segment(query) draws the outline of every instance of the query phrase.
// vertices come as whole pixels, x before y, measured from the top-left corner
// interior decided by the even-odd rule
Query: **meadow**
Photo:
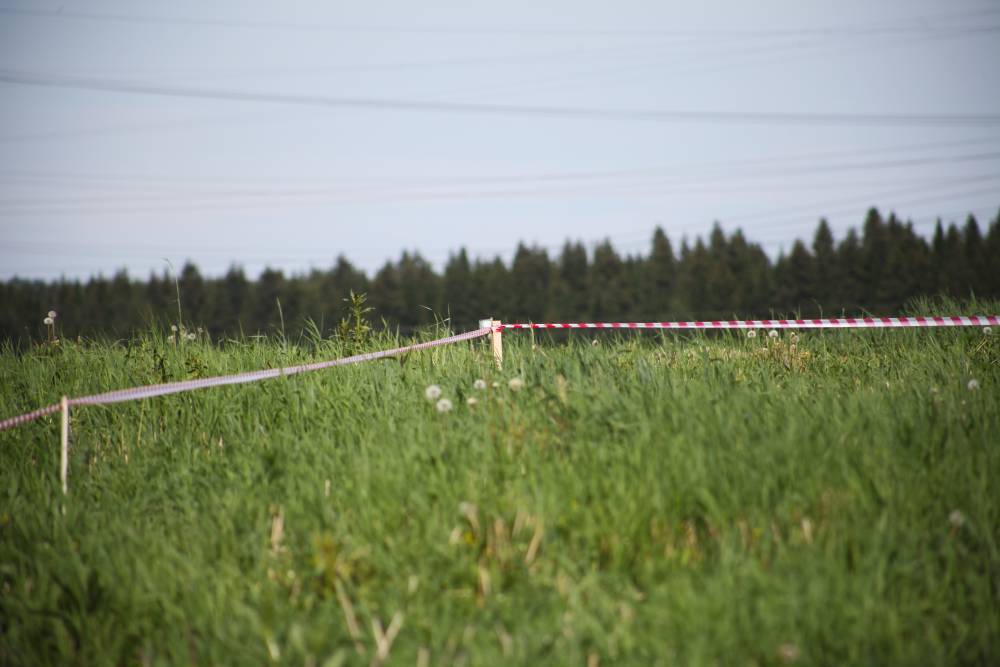
[[[1000,332],[970,329],[728,334],[576,334],[559,338],[506,332],[504,370],[495,370],[485,339],[391,359],[251,384],[73,411],[68,496],[60,491],[58,415],[0,434],[0,664],[116,665],[569,664],[577,665],[998,664],[1000,656]],[[0,416],[7,417],[72,396],[137,385],[335,358],[348,351],[342,338],[171,340],[163,327],[127,341],[63,341],[0,353]],[[951,314],[998,313],[1000,303],[948,307]],[[396,338],[380,333],[365,341],[365,350],[393,347]],[[446,412],[424,394],[432,384],[452,403]]]

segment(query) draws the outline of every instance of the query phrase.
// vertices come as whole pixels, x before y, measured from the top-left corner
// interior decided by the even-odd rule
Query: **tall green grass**
[[[0,435],[0,663],[23,664],[388,664],[990,664],[1000,658],[1000,336],[967,329],[809,332],[768,337],[642,334],[598,337],[580,334],[561,344],[525,334],[505,334],[505,370],[496,371],[484,340],[319,373],[122,404],[74,409],[68,497],[58,487],[58,418],[48,418]],[[154,332],[129,343],[63,343],[0,355],[0,415],[9,416],[71,396],[146,383],[233,372],[338,356],[337,343],[316,338],[297,344],[264,340],[174,343]],[[442,414],[423,395],[428,384],[438,384],[455,407]]]

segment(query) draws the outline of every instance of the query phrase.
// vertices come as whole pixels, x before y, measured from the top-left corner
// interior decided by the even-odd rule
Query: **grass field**
[[[976,329],[806,332],[798,336],[692,335],[572,336],[566,343],[505,333],[505,368],[494,371],[484,340],[314,374],[74,411],[68,497],[59,492],[57,417],[0,434],[0,664],[465,664],[683,665],[860,664],[998,664],[1000,655],[1000,337]],[[334,340],[169,343],[161,333],[129,343],[45,344],[23,355],[0,354],[0,417],[14,415],[69,395],[337,357],[342,352]],[[437,384],[454,409],[440,413],[424,393]],[[1000,312],[997,303],[952,309],[956,313]],[[389,338],[370,341],[370,349],[392,346]]]

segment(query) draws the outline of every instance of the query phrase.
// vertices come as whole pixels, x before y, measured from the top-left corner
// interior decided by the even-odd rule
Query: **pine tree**
[[[677,262],[669,239],[661,227],[657,227],[654,232],[651,251],[645,266],[645,276],[642,303],[645,320],[654,321],[668,319],[675,300],[675,291],[677,276]]]
[[[445,308],[450,314],[453,329],[461,330],[471,328],[479,319],[477,310],[476,297],[472,280],[472,269],[465,249],[463,247],[457,254],[450,256],[444,270],[443,283]]]
[[[610,242],[606,240],[596,246],[590,268],[589,282],[590,290],[590,314],[593,319],[600,320],[621,319],[622,312],[631,306],[628,299],[627,288],[627,278],[624,264]]]
[[[589,275],[590,269],[586,250],[581,242],[574,243],[567,241],[564,245],[553,272],[552,287],[548,318],[554,321],[584,321],[590,317],[589,290]]]
[[[813,274],[810,281],[812,286],[811,297],[822,307],[829,307],[835,304],[838,279],[837,270],[837,262],[834,238],[829,226],[825,218],[821,218],[814,235],[812,247],[813,255]]]
[[[706,277],[709,269],[708,252],[700,236],[694,244],[693,248],[689,247],[686,239],[682,241],[677,277],[677,304],[675,308],[679,316],[684,318],[703,317],[715,317],[720,314],[711,311],[706,286]]]
[[[510,285],[511,295],[516,296],[517,301],[513,306],[512,316],[519,320],[543,321],[548,311],[548,299],[550,294],[551,266],[546,251],[540,248],[530,248],[520,243],[515,253],[510,272]]]
[[[250,332],[260,334],[269,334],[274,331],[280,331],[284,314],[284,304],[283,300],[285,284],[284,272],[267,267],[260,275],[255,286],[249,320]],[[282,310],[278,311],[280,302]]]
[[[211,317],[205,322],[208,331],[214,336],[220,336],[227,332],[235,333],[242,330],[247,316],[251,298],[251,286],[244,273],[242,267],[234,265],[228,269],[226,274],[216,285]]]

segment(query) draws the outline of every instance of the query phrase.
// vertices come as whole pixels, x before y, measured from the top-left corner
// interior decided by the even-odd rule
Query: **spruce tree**
[[[669,318],[675,298],[675,291],[677,276],[677,262],[669,239],[661,227],[657,227],[653,235],[651,252],[645,266],[645,276],[642,303],[644,318],[651,321],[665,320]]]

